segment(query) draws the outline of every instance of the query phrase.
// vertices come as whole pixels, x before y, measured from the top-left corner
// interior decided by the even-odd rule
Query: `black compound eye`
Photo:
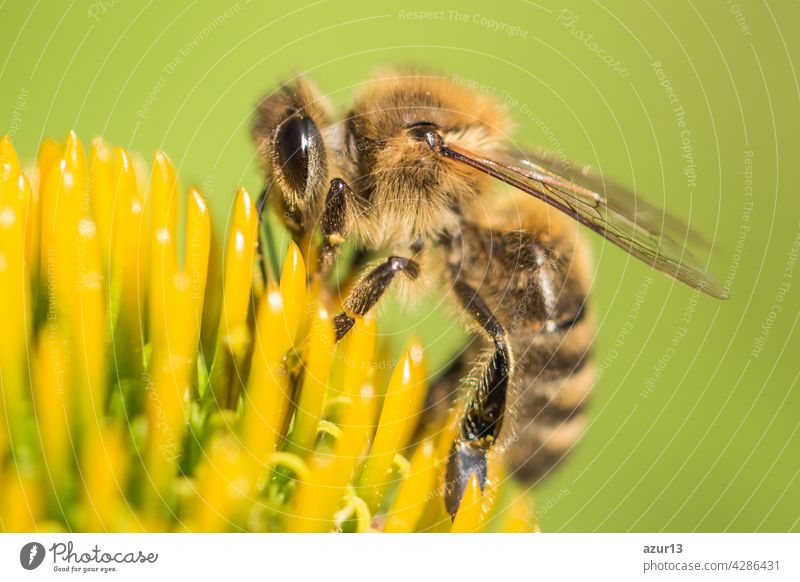
[[[278,169],[284,176],[287,186],[301,196],[305,191],[309,175],[309,157],[311,153],[311,149],[319,139],[319,134],[316,126],[310,118],[293,115],[282,124],[277,133],[275,146],[277,155]]]

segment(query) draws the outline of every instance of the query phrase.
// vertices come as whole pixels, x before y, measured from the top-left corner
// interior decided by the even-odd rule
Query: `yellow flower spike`
[[[190,187],[188,199],[186,238],[186,263],[183,270],[190,276],[191,286],[191,296],[193,304],[194,316],[195,344],[199,341],[201,328],[211,240],[211,221],[208,207],[206,202],[198,190]]]
[[[507,533],[534,533],[540,531],[534,513],[534,508],[529,493],[519,490],[515,490],[513,494],[513,499],[500,517],[497,531]]]
[[[437,465],[435,442],[432,438],[427,438],[418,445],[412,457],[408,473],[403,479],[398,490],[396,498],[387,514],[384,531],[398,533],[414,531],[416,525],[431,494],[435,491],[436,479],[439,473]]]
[[[319,259],[318,255],[319,247],[320,246],[316,238],[313,233],[305,233],[299,242],[299,249],[306,262],[307,270],[312,273],[316,273],[319,265],[318,264]]]
[[[187,421],[190,392],[196,373],[197,349],[195,312],[191,297],[191,278],[184,273],[176,271],[176,252],[173,236],[165,229],[161,229],[161,236],[156,238],[153,249],[154,267],[151,277],[155,283],[154,287],[160,295],[158,302],[163,310],[152,315],[160,319],[150,324],[161,332],[153,336],[153,354],[151,360],[151,379],[147,388],[146,409],[149,430],[145,458],[145,464],[155,491],[151,491],[149,501],[152,509],[154,503],[158,503],[158,496],[171,498],[170,485],[181,450],[182,440]]]
[[[208,207],[199,190],[189,190],[186,217],[186,248],[177,253],[179,193],[175,171],[167,156],[157,152],[150,172],[141,158],[95,139],[88,160],[76,135],[71,132],[63,145],[46,139],[28,185],[8,137],[0,138],[0,302],[6,306],[5,334],[0,335],[0,423],[20,422],[20,427],[0,426],[0,529],[11,530],[217,531],[243,528],[300,531],[457,531],[536,530],[531,499],[513,492],[491,456],[484,492],[472,481],[454,524],[445,511],[441,493],[445,462],[458,426],[459,411],[429,430],[420,444],[409,447],[427,383],[421,347],[413,338],[385,382],[374,364],[388,346],[378,342],[374,318],[359,319],[339,346],[334,340],[333,306],[317,299],[318,279],[308,288],[307,274],[314,271],[316,246],[310,236],[289,245],[281,276],[264,287],[255,273],[257,218],[253,201],[245,190],[238,190],[222,261],[209,263],[211,227]],[[197,362],[201,313],[207,316],[202,342],[214,352],[211,374]],[[215,395],[227,412],[228,433],[208,413]],[[140,466],[132,466],[131,447],[144,440]],[[220,289],[206,285],[211,269],[222,277]],[[193,402],[193,386],[207,387],[203,403]],[[190,422],[200,440],[185,438]],[[110,402],[106,397],[118,380],[123,380]],[[255,286],[259,312],[252,313]],[[247,387],[240,412],[238,396]],[[10,452],[9,439],[22,446]],[[290,426],[286,447],[281,441]],[[113,375],[103,367],[114,363]]]
[[[85,151],[80,140],[75,132],[72,129],[68,134],[64,144],[63,158],[67,163],[69,170],[79,176],[85,177],[87,173]],[[85,190],[82,194],[85,196]]]
[[[463,415],[463,403],[458,400],[450,409],[444,424],[439,430],[436,436],[436,441],[437,457],[440,463],[444,464],[447,460],[452,445],[460,429],[460,420]]]
[[[71,380],[71,362],[68,347],[68,336],[59,321],[49,321],[38,337],[38,344],[33,363],[33,393],[34,411],[41,448],[41,462],[44,473],[42,481],[51,485],[50,496],[50,506],[57,514],[61,503],[58,493],[66,491],[71,475],[69,471],[70,460],[73,456],[74,439],[72,437],[69,419],[74,389]]]
[[[108,272],[109,264],[109,255],[112,215],[116,190],[113,179],[113,161],[112,150],[105,141],[100,138],[93,139],[90,155],[91,200],[92,217],[97,227],[101,253],[101,264],[104,272]]]
[[[0,513],[3,517],[0,521],[0,528],[5,532],[30,532],[39,530],[42,523],[43,511],[43,502],[38,480],[32,474],[17,472],[15,464],[10,464],[5,473],[0,473]]]
[[[69,276],[75,263],[74,250],[75,232],[72,227],[77,227],[77,214],[72,199],[77,197],[82,187],[73,173],[69,171],[66,161],[60,160],[50,171],[42,184],[40,201],[41,207],[40,251],[40,278],[49,298],[48,305],[48,317],[55,317],[56,311],[69,312],[69,304],[65,302],[65,294],[74,287],[74,277]]]
[[[320,532],[331,531],[335,525],[335,515],[342,500],[346,495],[358,461],[365,449],[372,431],[376,406],[376,399],[372,386],[366,383],[354,396],[352,404],[345,410],[341,424],[342,434],[336,442],[332,454],[315,456],[311,464],[308,480],[300,480],[286,528],[291,532]]]
[[[41,143],[37,157],[37,167],[39,174],[40,185],[44,182],[44,178],[60,159],[63,153],[63,146],[51,138],[45,138]]]
[[[4,307],[3,332],[0,336],[0,384],[2,395],[0,399],[0,460],[4,455],[13,437],[21,438],[22,405],[28,388],[27,355],[31,332],[32,297],[29,280],[29,267],[25,259],[25,218],[30,206],[30,189],[24,176],[17,170],[15,176],[10,163],[0,171],[0,302]],[[12,148],[10,152],[6,151],[1,154],[7,159],[14,154]]]
[[[323,405],[335,348],[332,319],[329,313],[321,303],[317,303],[310,325],[309,342],[294,422],[294,428],[290,437],[291,449],[304,456],[312,451],[322,416]]]
[[[223,307],[223,329],[226,334],[235,333],[235,329],[246,324],[248,305],[255,253],[258,222],[257,213],[250,194],[243,187],[237,193],[233,213],[233,219],[226,249],[225,260]]]
[[[54,166],[58,164],[63,152],[61,144],[47,137],[41,143],[37,157],[36,166],[31,176],[32,202],[28,218],[28,256],[32,266],[40,263],[41,224],[41,198],[45,180]]]
[[[280,287],[285,309],[285,324],[294,342],[300,322],[307,314],[307,279],[305,262],[298,246],[291,240],[286,255],[280,279]]]
[[[164,281],[169,279],[172,273],[176,273],[177,258],[174,241],[177,236],[177,214],[178,204],[177,181],[174,168],[168,157],[162,152],[157,152],[154,157],[151,175],[149,198],[151,214],[151,268],[148,299],[149,303],[149,338],[162,338],[165,332],[163,325],[165,319],[164,288]],[[171,252],[164,254],[164,246],[167,241],[171,241]]]
[[[112,263],[111,278],[112,302],[115,325],[114,332],[115,361],[120,378],[137,377],[141,372],[143,365],[145,290],[147,288],[150,238],[146,230],[144,195],[138,187],[132,160],[123,148],[113,148],[113,215],[114,223],[111,231]]]
[[[373,512],[378,511],[382,505],[383,495],[391,477],[394,457],[406,444],[415,426],[419,412],[424,400],[426,387],[423,357],[423,349],[418,339],[412,337],[408,346],[401,356],[393,372],[387,388],[377,429],[369,455],[364,465],[359,484],[359,494],[368,504]]]
[[[369,382],[369,373],[372,367],[377,333],[376,324],[373,319],[358,319],[343,343],[344,366],[343,385],[350,402],[341,415],[340,423],[341,435],[337,438],[331,454],[314,456],[311,465],[311,474],[307,480],[299,483],[292,510],[293,514],[287,524],[288,531],[330,531],[334,526],[334,516],[354,476],[359,459],[364,455],[374,428],[377,401],[373,387]]]
[[[121,525],[127,522],[123,518],[129,511],[124,495],[129,470],[128,455],[128,447],[122,430],[118,427],[106,426],[85,440],[81,460],[81,471],[84,487],[85,522],[82,526],[83,531],[119,531]]]
[[[376,320],[372,316],[367,316],[356,321],[353,327],[339,344],[340,355],[343,359],[343,369],[341,384],[344,395],[348,396],[357,393],[368,378],[374,364],[374,358],[377,334]]]
[[[209,447],[207,456],[201,463],[197,471],[197,496],[192,517],[186,525],[189,531],[202,532],[218,532],[230,530],[243,501],[250,497],[250,483],[242,469],[245,461],[242,450],[236,439],[229,435],[224,435],[213,439]]]
[[[482,512],[482,495],[477,476],[473,474],[468,483],[461,501],[458,511],[450,529],[451,533],[466,533],[475,532],[480,527]]]
[[[74,369],[80,396],[78,412],[82,417],[82,425],[87,428],[103,417],[106,397],[106,335],[105,290],[100,262],[100,247],[96,227],[90,219],[85,218],[80,221],[78,228],[77,257],[77,278],[75,290],[77,311],[71,314],[72,320],[70,338],[76,353]]]
[[[418,529],[426,531],[444,532],[448,531],[452,523],[449,515],[446,510],[442,494],[444,474],[449,452],[460,428],[460,419],[463,413],[463,403],[458,401],[449,410],[446,420],[431,431],[430,436],[435,441],[435,454],[437,469],[437,480],[436,487],[425,506],[417,524]]]
[[[253,470],[254,475],[265,466],[270,455],[276,450],[279,439],[286,424],[286,415],[289,408],[291,393],[288,376],[283,362],[286,352],[290,349],[293,339],[286,328],[284,306],[282,296],[275,284],[269,286],[259,304],[253,350],[245,397],[242,427],[242,444],[254,462]]]
[[[177,179],[174,167],[169,157],[163,151],[157,151],[154,155],[150,178],[150,203],[152,211],[153,231],[164,227],[171,229],[176,226],[178,207],[178,188]]]
[[[228,237],[224,258],[222,302],[213,365],[209,384],[214,398],[219,407],[235,409],[242,386],[241,371],[250,346],[250,333],[247,322],[257,238],[258,217],[251,195],[244,188],[240,188],[237,193],[233,211],[232,223]]]
[[[495,450],[488,453],[487,458],[487,471],[486,480],[482,494],[481,509],[481,514],[479,531],[485,532],[490,531],[494,524],[490,518],[494,513],[498,499],[500,496],[502,488],[507,478],[501,450]]]
[[[11,179],[21,172],[20,162],[10,137],[5,133],[0,139],[0,180],[6,180]]]

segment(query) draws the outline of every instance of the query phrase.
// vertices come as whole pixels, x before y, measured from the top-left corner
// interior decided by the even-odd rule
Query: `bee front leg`
[[[345,181],[339,178],[335,178],[331,181],[321,218],[322,242],[320,247],[318,275],[323,282],[329,277],[345,236],[347,215],[347,198],[352,195],[352,191]]]
[[[378,302],[397,274],[401,272],[412,280],[417,279],[420,273],[420,268],[418,263],[412,259],[396,256],[390,256],[360,279],[350,292],[345,301],[345,311],[335,316],[334,321],[337,341],[343,338],[352,327],[356,318],[366,315]]]
[[[453,289],[460,302],[493,343],[493,351],[487,360],[478,364],[473,373],[479,376],[477,384],[468,398],[460,425],[459,434],[454,442],[449,455],[446,472],[445,503],[448,513],[454,519],[466,488],[471,478],[476,475],[482,492],[487,478],[487,453],[496,441],[503,423],[509,379],[513,368],[511,349],[504,329],[475,289],[466,283],[457,279],[454,283]]]

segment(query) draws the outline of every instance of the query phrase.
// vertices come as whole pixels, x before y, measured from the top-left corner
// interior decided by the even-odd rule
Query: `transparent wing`
[[[683,222],[640,198],[633,193],[593,172],[586,166],[578,166],[543,151],[534,150],[524,152],[525,159],[490,160],[458,146],[443,144],[437,135],[427,138],[434,151],[486,173],[553,206],[642,261],[692,287],[716,298],[727,298],[727,293],[719,282],[687,248],[708,249],[708,244],[704,238]]]

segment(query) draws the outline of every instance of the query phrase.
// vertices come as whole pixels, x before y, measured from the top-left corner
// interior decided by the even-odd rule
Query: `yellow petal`
[[[301,319],[307,315],[307,280],[305,263],[299,248],[294,242],[290,242],[283,266],[280,282],[280,287],[285,309],[285,325],[294,342]]]
[[[242,443],[246,451],[256,463],[256,468],[264,466],[270,454],[276,450],[279,438],[287,423],[286,414],[289,409],[290,393],[288,375],[283,362],[284,356],[293,343],[284,323],[285,313],[281,293],[275,285],[271,285],[260,301],[257,320],[254,345],[244,403],[244,414],[242,430]]]
[[[70,373],[71,363],[68,348],[67,333],[57,321],[51,321],[39,336],[33,370],[33,387],[34,409],[41,449],[41,462],[46,474],[44,482],[50,484],[50,508],[57,511],[63,501],[59,498],[68,490],[68,484],[71,479],[70,462],[73,456],[73,437],[70,425],[73,393]]]
[[[190,531],[207,532],[219,532],[233,530],[233,521],[237,512],[243,501],[247,499],[250,493],[250,484],[243,469],[244,456],[237,440],[231,436],[226,435],[213,439],[208,449],[208,454],[199,467],[197,473],[197,497],[195,501],[195,509],[187,527]]]
[[[348,397],[358,393],[374,369],[374,359],[376,340],[376,322],[373,317],[367,316],[356,321],[353,327],[339,344],[339,351],[343,366],[343,371],[341,382],[343,395]]]
[[[51,138],[45,138],[40,145],[37,160],[37,168],[39,172],[39,176],[40,184],[43,184],[45,179],[49,172],[59,161],[63,153],[63,146]]]
[[[194,314],[193,327],[195,334],[192,342],[196,344],[199,340],[202,321],[204,300],[208,270],[211,236],[211,221],[208,207],[202,195],[198,190],[191,188],[189,192],[187,214],[186,261],[184,268],[190,279],[192,301]]]
[[[37,270],[42,252],[40,248],[41,242],[41,224],[42,218],[41,201],[42,191],[46,178],[59,161],[63,152],[62,145],[48,137],[42,141],[38,153],[36,167],[31,176],[32,202],[28,217],[27,251],[33,275],[38,280],[39,276]]]
[[[292,449],[302,455],[310,453],[313,448],[322,414],[323,405],[335,347],[332,321],[329,312],[318,302],[310,327],[309,344],[294,422],[294,428],[291,435]]]
[[[209,396],[219,407],[235,409],[243,386],[241,370],[244,366],[251,342],[247,318],[250,300],[258,221],[255,207],[248,191],[241,187],[236,195],[231,226],[228,236],[224,258],[222,302],[209,386]]]
[[[479,531],[486,532],[490,531],[494,526],[492,518],[494,516],[497,502],[503,488],[508,481],[503,460],[502,450],[498,448],[491,449],[487,456],[487,474],[482,495],[481,508],[481,515]]]
[[[5,454],[12,439],[19,440],[22,436],[22,411],[23,401],[28,389],[27,355],[29,350],[28,343],[32,335],[32,302],[29,278],[29,267],[26,261],[25,242],[26,214],[30,207],[30,188],[23,175],[10,165],[0,170],[0,302],[4,307],[3,332],[0,336],[0,384],[2,391],[0,402],[0,459]],[[0,146],[11,149],[0,153],[6,160],[16,156],[9,142],[5,138],[0,141]]]
[[[19,173],[21,169],[18,157],[9,135],[5,134],[0,137],[0,177],[6,175]]]
[[[157,152],[154,157],[150,186],[151,234],[151,264],[149,300],[149,334],[152,339],[164,337],[166,281],[170,281],[177,268],[176,240],[177,234],[177,182],[173,165],[167,156],[162,152]]]
[[[147,388],[146,405],[149,432],[145,461],[154,489],[150,491],[149,501],[151,509],[159,504],[159,497],[171,498],[170,482],[180,455],[183,435],[186,428],[189,402],[196,372],[198,345],[195,306],[191,296],[191,277],[177,268],[175,227],[169,228],[162,226],[155,234],[151,251],[151,315],[150,324],[153,352],[151,363],[151,380]],[[165,157],[156,160],[162,166],[154,171],[152,195],[165,197],[174,187],[173,172]]]
[[[69,132],[65,141],[64,148],[63,159],[65,160],[70,171],[82,177],[86,176],[86,158],[85,151],[81,142],[74,130]]]
[[[253,263],[255,255],[256,235],[258,223],[256,211],[250,194],[242,187],[237,193],[233,214],[233,220],[228,240],[225,261],[222,328],[226,335],[234,333],[237,328],[246,324],[249,294],[252,281]]]
[[[4,532],[30,532],[40,530],[43,514],[43,502],[38,479],[30,473],[18,471],[16,466],[11,462],[4,473],[0,473],[0,513],[2,517],[0,526]]]
[[[173,276],[166,303],[169,310],[166,334],[162,342],[156,342],[153,348],[150,377],[146,392],[146,412],[148,423],[148,437],[145,460],[148,476],[154,487],[149,500],[151,507],[160,505],[160,498],[169,500],[172,495],[170,485],[181,453],[183,438],[188,417],[190,393],[196,371],[197,346],[191,344],[193,316],[188,277],[179,273]]]
[[[113,148],[113,159],[114,225],[111,233],[112,263],[111,280],[113,317],[115,321],[114,340],[116,368],[120,378],[139,376],[143,367],[143,356],[145,320],[145,297],[149,281],[150,237],[146,229],[144,196],[138,187],[133,164],[127,152],[121,148]]]
[[[384,528],[384,532],[409,532],[413,531],[431,495],[435,494],[436,479],[439,473],[437,465],[436,450],[433,438],[428,438],[418,445],[412,457],[408,473],[403,479],[391,508],[388,512]]]
[[[359,319],[354,325],[342,347],[345,366],[344,377],[349,405],[344,409],[339,424],[342,435],[336,440],[331,454],[319,454],[313,458],[308,479],[299,483],[290,518],[287,524],[288,531],[330,531],[334,526],[334,516],[352,481],[357,464],[366,451],[374,426],[374,418],[377,405],[374,388],[368,381],[369,372],[374,365],[373,358],[377,333],[375,320]]]
[[[299,482],[298,487],[287,525],[287,530],[291,532],[321,532],[330,531],[334,528],[336,511],[347,492],[357,464],[367,446],[373,427],[376,403],[374,391],[370,385],[364,385],[344,412],[341,424],[342,434],[336,442],[332,454],[315,456],[311,465],[308,479]]]
[[[480,527],[482,508],[482,496],[477,476],[473,474],[468,483],[463,496],[457,513],[451,527],[451,533],[467,533],[476,531]]]
[[[85,440],[82,454],[81,469],[84,487],[84,506],[86,510],[85,522],[83,526],[84,531],[118,531],[124,523],[123,516],[129,511],[125,495],[128,472],[128,445],[125,440],[123,431],[117,427],[104,427]]]
[[[74,312],[76,299],[74,292],[77,281],[79,247],[78,242],[81,203],[85,194],[85,175],[72,169],[66,160],[61,160],[49,174],[43,186],[41,199],[42,215],[41,240],[41,278],[50,299],[48,303],[51,318],[57,315],[64,316]],[[81,164],[73,164],[79,168]]]
[[[96,138],[92,143],[90,155],[90,173],[92,185],[91,194],[91,200],[92,218],[96,224],[101,253],[101,265],[104,272],[108,272],[109,266],[109,249],[110,245],[112,213],[114,205],[115,191],[113,180],[113,160],[111,148],[100,138]]]
[[[510,503],[499,517],[499,522],[497,528],[498,532],[511,533],[533,533],[539,531],[538,525],[534,513],[534,509],[530,493],[516,489],[512,495],[512,499]]]
[[[393,372],[385,395],[378,425],[369,456],[365,463],[360,481],[359,494],[366,501],[373,512],[378,511],[383,503],[382,495],[388,485],[391,476],[394,457],[406,444],[417,422],[417,418],[424,400],[426,387],[422,347],[417,339],[412,338],[408,346],[401,356]]]
[[[76,310],[71,316],[70,337],[75,354],[74,379],[79,390],[79,412],[82,418],[82,426],[87,427],[96,425],[95,418],[102,418],[106,397],[106,321],[104,277],[100,265],[100,248],[96,227],[90,219],[84,217],[79,223],[77,236],[78,254],[77,277],[75,290]]]

